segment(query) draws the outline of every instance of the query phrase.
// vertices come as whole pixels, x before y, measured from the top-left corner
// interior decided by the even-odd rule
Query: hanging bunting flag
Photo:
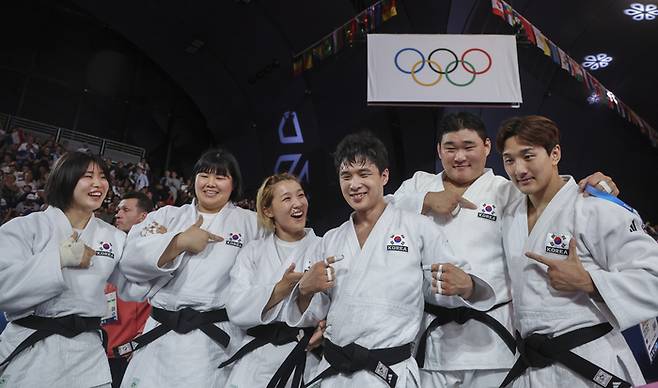
[[[513,11],[511,6],[504,2],[502,2],[503,4],[504,20],[506,20],[509,25],[512,26],[514,25],[513,15]]]
[[[548,39],[546,39],[548,43],[550,52],[550,55],[554,63],[559,64],[561,63],[559,54],[557,46],[551,41]]]
[[[594,84],[593,84],[589,74],[590,73],[585,70],[583,70],[583,80],[588,91],[594,90]]]
[[[304,71],[312,69],[314,65],[314,60],[316,65],[327,58],[336,54],[342,50],[346,44],[352,46],[356,39],[361,39],[365,40],[366,34],[380,27],[382,23],[397,15],[396,0],[379,0],[333,31],[307,48],[294,55],[292,59],[292,72],[294,76],[298,76]]]
[[[331,56],[334,52],[333,41],[333,37],[329,35],[324,41],[322,45],[323,57],[325,58]]]
[[[303,60],[302,56],[299,56],[293,59],[293,75],[296,76],[300,75],[303,71]]]
[[[492,0],[492,12],[496,15],[504,19],[504,9],[501,0]]]
[[[334,53],[337,53],[341,51],[344,45],[344,30],[342,29],[338,29],[333,32],[332,35],[334,51]]]
[[[536,39],[533,26],[522,16],[518,15],[524,30],[527,38],[531,43],[536,44]]]
[[[374,8],[373,18],[374,22],[374,29],[378,28],[382,24],[383,20],[382,13],[382,5],[380,1],[373,6]]]
[[[391,17],[390,13],[391,11],[391,1],[389,0],[383,0],[382,3],[382,21],[385,22]]]
[[[308,70],[312,68],[313,66],[313,55],[312,51],[308,50],[304,53],[304,70]]]
[[[641,132],[649,137],[654,147],[658,147],[658,132],[647,123],[622,101],[617,98],[614,94],[606,89],[602,84],[561,49],[551,41],[538,29],[503,0],[492,0],[491,5],[492,13],[506,21],[510,26],[517,26],[520,24],[527,39],[541,49],[546,56],[550,56],[555,63],[558,64],[573,77],[584,84],[588,91],[597,94],[600,99],[604,99],[610,109],[616,110],[619,115],[640,128]]]
[[[568,57],[566,53],[560,48],[558,46],[558,52],[560,60],[560,62],[559,62],[562,68],[563,69],[568,71],[570,73]]]

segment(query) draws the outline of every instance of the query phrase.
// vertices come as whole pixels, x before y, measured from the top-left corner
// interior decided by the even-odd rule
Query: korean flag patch
[[[114,259],[115,256],[113,251],[111,242],[107,241],[100,241],[98,247],[95,251],[95,255],[98,256],[103,256],[108,257],[112,259]]]
[[[390,236],[390,240],[386,246],[387,250],[387,251],[391,251],[408,252],[408,246],[406,245],[405,236],[402,234],[394,234]]]
[[[495,212],[496,207],[495,204],[485,203],[480,207],[478,214],[478,218],[483,218],[491,221],[495,221],[497,220],[496,211]]]
[[[552,253],[561,255],[568,256],[568,248],[571,237],[570,235],[562,233],[548,233],[546,240],[545,251],[548,253]]]

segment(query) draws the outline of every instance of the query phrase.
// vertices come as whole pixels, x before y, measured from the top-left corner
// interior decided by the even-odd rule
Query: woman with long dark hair
[[[126,299],[139,299],[128,295],[128,284],[116,269],[125,240],[125,233],[94,217],[93,212],[101,206],[108,190],[108,168],[100,157],[79,152],[72,152],[62,156],[56,163],[46,183],[46,199],[49,206],[45,211],[14,219],[0,227],[0,311],[5,311],[10,322],[0,337],[0,386],[15,387],[85,387],[110,386],[111,376],[100,333],[100,318],[106,315],[108,303],[104,294],[104,287],[108,281],[116,284],[120,295]]]

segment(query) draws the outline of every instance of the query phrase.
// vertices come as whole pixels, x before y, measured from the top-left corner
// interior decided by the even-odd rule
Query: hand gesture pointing
[[[589,274],[584,268],[576,251],[576,242],[575,238],[571,238],[569,244],[569,253],[567,259],[563,260],[555,259],[550,259],[538,254],[531,252],[526,252],[526,256],[548,267],[547,272],[550,284],[555,289],[561,291],[573,292],[582,291],[590,294],[595,292],[594,284]]]
[[[183,250],[193,254],[197,254],[205,249],[208,243],[220,242],[224,240],[223,238],[200,228],[203,223],[203,218],[200,214],[196,222],[178,236],[178,242]]]

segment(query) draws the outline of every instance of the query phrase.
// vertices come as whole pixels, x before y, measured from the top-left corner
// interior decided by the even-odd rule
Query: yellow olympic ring
[[[431,60],[427,60],[427,62],[434,65],[439,69],[438,78],[434,81],[429,83],[425,83],[418,80],[415,74],[416,74],[416,70],[420,64],[421,64],[425,61],[424,60],[420,60],[413,65],[411,69],[411,75],[414,81],[418,84],[422,86],[430,87],[436,85],[442,78],[443,77],[442,70],[441,66],[436,62]]]

